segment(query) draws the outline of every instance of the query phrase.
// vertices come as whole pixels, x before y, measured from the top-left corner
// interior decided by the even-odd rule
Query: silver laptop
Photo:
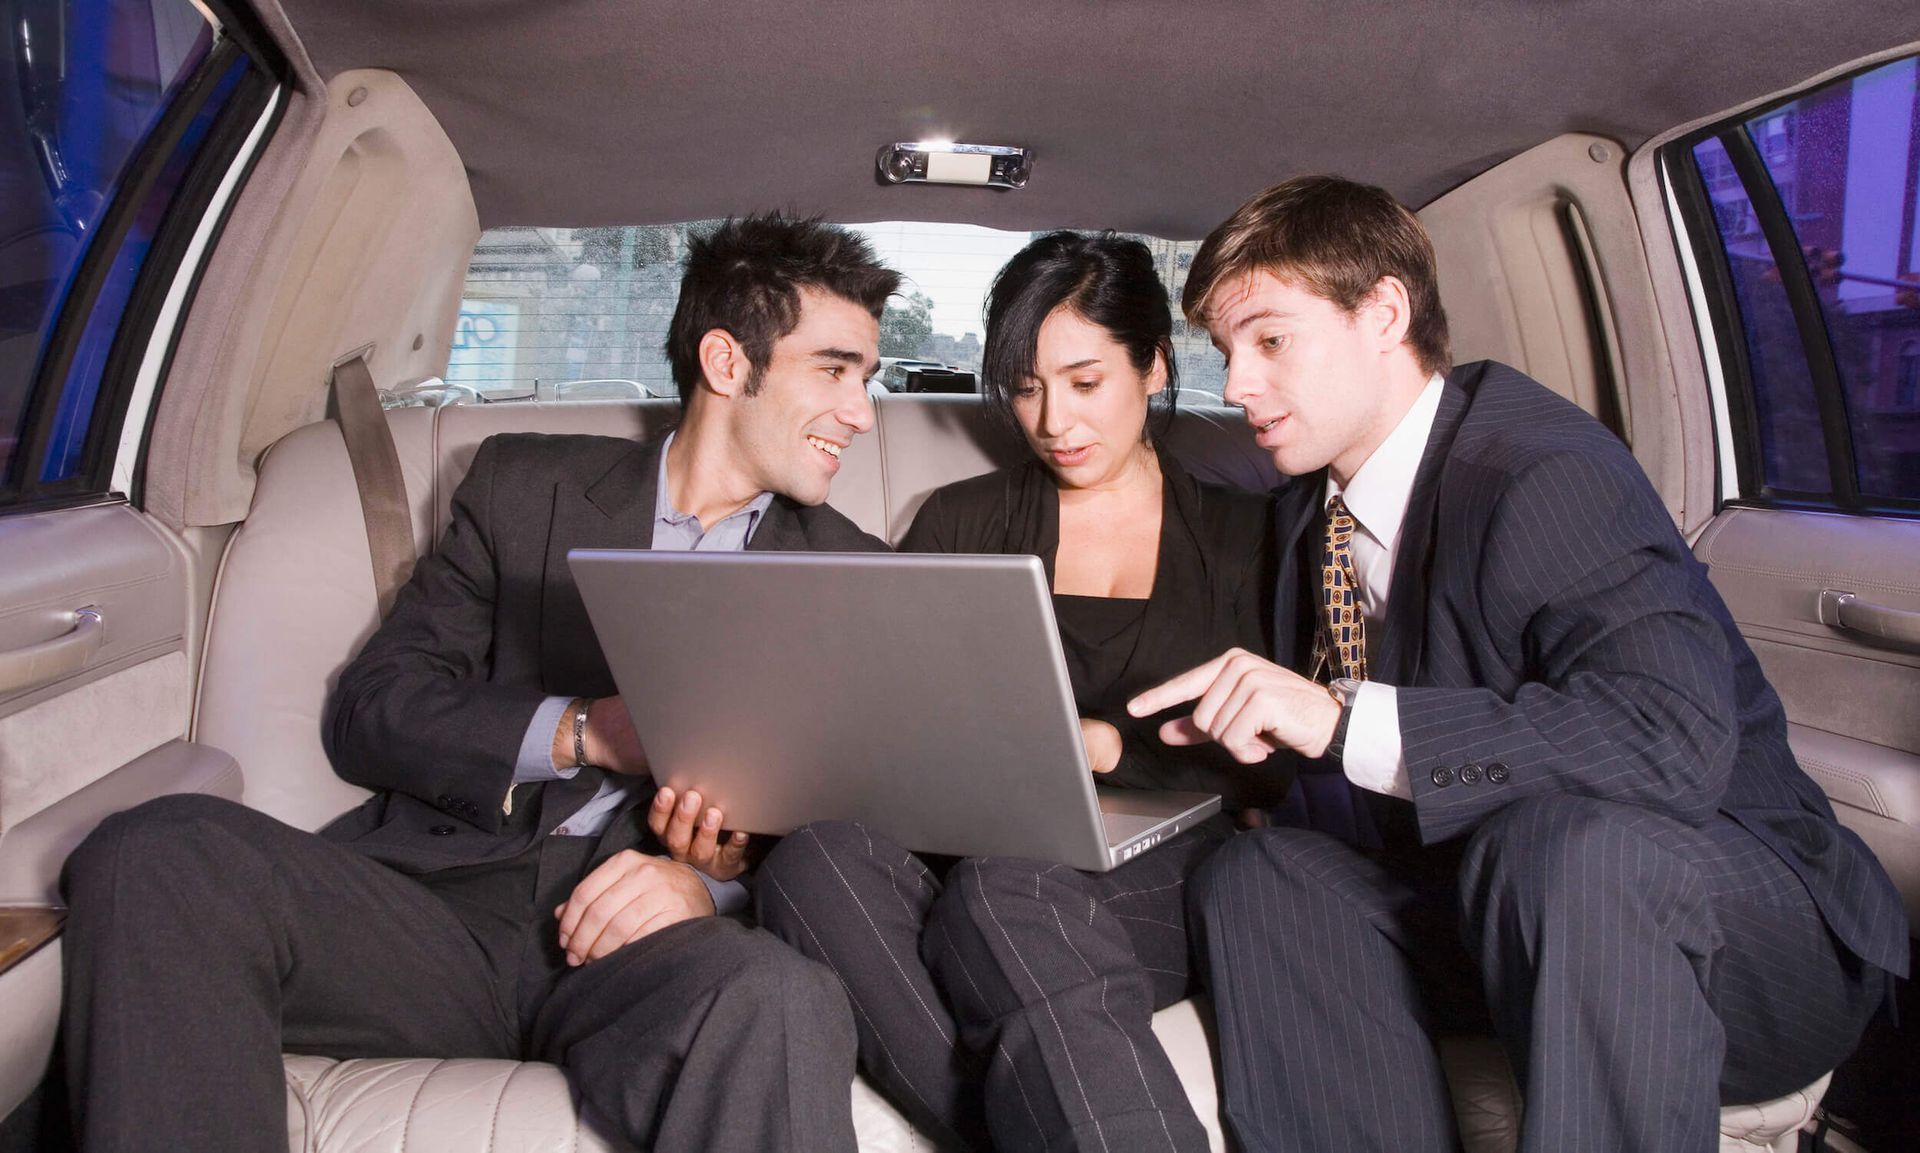
[[[1085,754],[1043,568],[1036,557],[742,552],[714,553],[576,549],[568,557],[593,625],[660,784],[695,789],[725,813],[728,828],[779,835],[820,819],[860,820],[914,851],[964,856],[1009,855],[1051,860],[1090,872],[1110,869],[1219,811],[1217,795],[1096,788]]]

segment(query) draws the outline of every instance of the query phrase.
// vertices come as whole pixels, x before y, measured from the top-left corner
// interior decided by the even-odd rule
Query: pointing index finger
[[[1195,700],[1202,696],[1213,683],[1232,654],[1228,652],[1174,677],[1133,697],[1127,704],[1128,713],[1135,718],[1148,716],[1179,704]]]

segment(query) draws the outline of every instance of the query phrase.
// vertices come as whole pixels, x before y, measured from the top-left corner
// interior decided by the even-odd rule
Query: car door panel
[[[0,518],[0,654],[57,648],[73,633],[80,610],[91,610],[95,633],[75,660],[42,661],[30,684],[25,670],[0,697],[0,907],[57,905],[59,863],[105,814],[165,792],[187,789],[240,795],[231,759],[182,753],[192,700],[188,632],[191,562],[169,532],[124,503],[110,503]],[[0,1117],[30,1095],[46,1066],[61,1003],[58,939],[0,966]]]
[[[122,503],[16,517],[0,520],[0,654],[59,643],[76,628],[76,615],[87,609],[96,615],[97,647],[76,670],[53,669],[55,677],[0,694],[0,835],[29,816],[162,743],[185,735],[192,696],[187,652],[187,561],[162,528]]]
[[[1790,742],[1803,767],[1823,786],[1842,820],[1860,833],[1894,875],[1916,924],[1920,924],[1920,655],[1821,621],[1819,603],[1823,591],[1840,590],[1895,610],[1920,611],[1920,522],[1903,519],[1777,509],[1735,507],[1722,510],[1696,544],[1696,554],[1709,565],[1710,576],[1783,701],[1790,724]]]

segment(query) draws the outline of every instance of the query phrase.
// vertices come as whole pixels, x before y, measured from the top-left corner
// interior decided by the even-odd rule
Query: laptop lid
[[[580,549],[568,555],[590,617],[659,782],[681,790],[693,786],[725,813],[728,828],[780,835],[817,819],[867,822],[914,851],[963,855],[1032,855],[1097,872],[1113,864],[1084,749],[1042,565],[1036,557],[746,552],[720,553]]]

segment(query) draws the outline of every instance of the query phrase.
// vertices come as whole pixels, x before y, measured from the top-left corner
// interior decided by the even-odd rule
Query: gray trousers
[[[845,1000],[833,976],[763,932],[714,916],[681,922],[571,971],[561,961],[552,911],[584,873],[592,845],[577,838],[552,838],[509,861],[408,877],[344,847],[215,797],[181,796],[160,799],[109,819],[74,853],[67,866],[66,988],[63,1033],[77,1135],[84,1150],[287,1150],[283,1051],[350,1057],[472,1057],[545,1060],[565,1066],[585,1101],[639,1146],[664,1150],[824,1150],[853,1148],[849,1094],[855,1040]]]
[[[1243,835],[1214,858],[1190,887],[1219,1024],[1224,1105],[1234,1134],[1248,1151],[1451,1150],[1459,1143],[1433,1036],[1490,1024],[1509,1054],[1524,1100],[1521,1147],[1525,1153],[1704,1153],[1717,1148],[1720,1104],[1760,1102],[1804,1086],[1845,1058],[1885,996],[1885,976],[1836,945],[1802,883],[1774,853],[1729,819],[1696,828],[1638,807],[1557,794],[1518,802],[1492,817],[1465,844],[1403,854],[1367,855],[1315,831],[1273,828]]]
[[[1207,1141],[1173,1068],[1151,1031],[1151,1013],[1187,995],[1192,983],[1184,894],[1186,879],[1231,831],[1218,821],[1192,830],[1106,874],[1084,874],[1061,865],[1011,858],[962,859],[939,877],[924,861],[859,824],[823,821],[782,840],[759,870],[756,894],[761,924],[838,974],[854,1007],[862,1069],[915,1124],[950,1143],[1003,1149],[1204,1150]]]

